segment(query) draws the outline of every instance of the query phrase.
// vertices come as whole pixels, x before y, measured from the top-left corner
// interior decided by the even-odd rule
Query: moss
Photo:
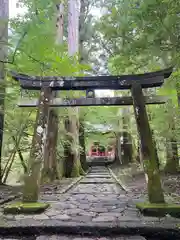
[[[161,204],[153,204],[146,202],[142,203],[137,203],[136,206],[140,211],[143,215],[148,216],[153,216],[162,217],[166,215],[167,214],[171,215],[173,217],[180,218],[180,205],[174,204],[163,203]]]
[[[159,171],[157,167],[157,163],[155,158],[154,157],[152,161],[149,161],[148,165],[147,164],[148,161],[146,161],[146,167],[147,167],[146,171],[148,179],[147,185],[149,202],[153,204],[153,203],[157,204],[156,203],[160,204],[163,203],[163,204],[165,203],[163,191],[161,184],[160,176]]]
[[[30,203],[17,202],[17,203],[10,204],[5,206],[4,209],[4,214],[35,214],[44,212],[49,206],[49,204],[47,203],[42,203],[38,202]]]
[[[80,175],[79,171],[79,167],[77,163],[76,162],[73,166],[72,170],[71,175],[72,178],[77,177],[81,176]]]
[[[33,175],[28,175],[26,174],[24,178],[23,195],[23,202],[36,202],[38,201],[39,191],[39,185],[37,180],[35,176]]]
[[[79,167],[79,173],[81,176],[85,176],[85,174],[86,174],[81,165]]]

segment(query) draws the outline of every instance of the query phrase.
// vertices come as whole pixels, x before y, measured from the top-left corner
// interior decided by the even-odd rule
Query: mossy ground
[[[4,207],[4,214],[35,214],[39,213],[39,214],[45,211],[49,206],[49,205],[50,204],[37,202],[33,203],[28,203],[19,202],[15,203],[9,204]]]
[[[167,214],[171,215],[173,217],[180,218],[180,205],[176,204],[170,204],[166,203],[162,204],[154,204],[146,202],[142,203],[137,203],[136,206],[140,211],[143,215],[148,216],[153,216],[162,217],[166,215]]]

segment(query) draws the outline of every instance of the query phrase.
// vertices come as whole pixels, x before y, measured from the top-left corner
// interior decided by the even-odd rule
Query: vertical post
[[[141,85],[137,83],[136,83],[132,85],[131,92],[132,93],[134,110],[137,126],[138,131],[140,138],[141,143],[141,147],[142,159],[145,167],[144,167],[147,174],[148,181],[147,186],[148,184],[148,195],[150,203],[164,203],[164,197],[162,188],[161,184],[159,171],[157,163],[156,158],[155,148],[153,143],[152,134],[148,120],[145,104],[145,102],[143,94]]]
[[[51,94],[51,89],[49,88],[42,88],[40,94],[38,107],[38,111],[36,117],[36,122],[35,124],[33,137],[29,160],[28,165],[28,171],[26,175],[25,176],[24,182],[23,197],[23,202],[37,202],[38,200],[40,182],[42,169],[44,161],[45,156],[45,152],[47,141],[47,130],[49,115],[50,102]]]
[[[9,8],[9,0],[0,0],[0,62],[0,80],[1,84],[0,95],[0,105],[1,109],[0,112],[0,185],[2,182],[2,163],[1,165],[2,153],[3,136],[4,126],[4,108],[5,88],[5,82],[4,84],[5,78],[5,62],[7,58],[7,54],[8,38],[8,28]]]

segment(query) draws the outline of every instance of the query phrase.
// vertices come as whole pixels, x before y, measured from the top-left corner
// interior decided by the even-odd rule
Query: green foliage
[[[167,104],[159,106],[155,105],[147,107],[150,117],[151,126],[154,131],[157,142],[159,153],[164,159],[165,146],[165,142],[174,135],[179,142],[180,136],[180,119],[177,98],[177,94],[180,89],[179,79],[180,75],[179,67],[180,63],[179,38],[179,34],[180,18],[178,12],[180,5],[179,1],[175,0],[165,1],[167,0],[139,1],[111,0],[103,1],[103,6],[106,10],[100,20],[94,18],[88,10],[95,6],[101,7],[101,1],[85,1],[85,13],[80,20],[83,24],[80,33],[80,38],[83,43],[80,49],[80,54],[84,60],[79,65],[77,56],[70,58],[67,51],[67,32],[65,32],[65,38],[63,44],[59,45],[55,43],[56,35],[56,5],[61,1],[41,0],[21,0],[20,3],[24,5],[27,11],[23,17],[18,17],[10,21],[11,31],[9,38],[9,61],[14,60],[12,64],[8,64],[8,69],[12,69],[19,72],[32,75],[60,75],[64,76],[81,75],[86,71],[96,73],[102,70],[103,74],[108,71],[112,74],[124,74],[146,72],[161,69],[172,64],[176,66],[175,70],[170,79],[166,81],[163,87],[152,90],[148,90],[148,94],[168,95],[170,99]],[[5,165],[14,146],[12,140],[12,136],[22,137],[19,146],[26,161],[30,147],[36,113],[35,109],[21,109],[16,106],[20,93],[18,84],[12,81],[11,77],[7,77],[6,84],[5,115],[6,113],[3,158],[4,160],[3,165]],[[87,136],[86,141],[88,145],[94,140],[100,140],[103,144],[107,144],[109,140],[113,138],[117,132],[122,131],[124,127],[132,134],[136,146],[137,139],[137,131],[132,107],[128,107],[128,116],[129,122],[124,126],[122,122],[123,111],[119,111],[119,107],[88,107],[80,109],[80,118],[85,122],[91,123],[91,126],[86,124],[86,132],[91,131]],[[105,134],[99,134],[94,132],[93,124],[101,124],[107,126],[111,126],[113,133]],[[60,131],[58,150],[58,158],[62,159],[63,152],[64,130],[62,122],[59,125]],[[64,92],[60,96],[85,96],[85,92],[70,93]],[[67,109],[59,109],[59,115],[62,121],[68,113]],[[17,154],[15,158],[14,168],[19,170],[22,167]],[[38,97],[38,93],[30,91],[23,95]],[[67,11],[65,14],[65,29],[67,25]]]
[[[170,140],[173,135],[179,142],[180,136],[179,126],[180,122],[177,95],[180,88],[178,83],[180,74],[179,69],[180,58],[179,53],[179,32],[180,18],[178,12],[180,5],[179,1],[175,0],[167,1],[162,0],[154,1],[141,1],[137,2],[132,0],[128,1],[122,0],[108,0],[105,4],[106,12],[101,18],[96,27],[101,32],[104,49],[108,54],[110,50],[110,57],[108,63],[109,71],[113,74],[121,74],[140,73],[153,71],[167,67],[174,64],[176,67],[174,72],[170,78],[166,80],[163,87],[152,90],[148,90],[149,94],[169,95],[169,100],[167,104],[159,106],[155,105],[147,107],[150,118],[151,126],[154,131],[157,142],[158,149],[163,162],[165,149],[164,149],[166,140]],[[134,132],[134,126],[131,125],[131,131]]]
[[[37,75],[42,76],[49,75],[70,76],[81,75],[85,70],[89,69],[89,66],[80,64],[77,56],[69,57],[68,54],[67,41],[65,41],[60,45],[56,43],[56,26],[57,10],[54,2],[49,0],[43,0],[33,1],[21,0],[20,3],[25,6],[26,11],[23,17],[18,16],[10,21],[11,33],[9,36],[9,55],[8,57],[10,64],[7,65],[8,70],[15,70],[15,71],[31,75]],[[12,141],[12,137],[21,138],[18,146],[21,152],[25,162],[27,162],[28,154],[30,150],[35,118],[36,116],[36,109],[17,108],[17,103],[21,95],[19,84],[15,82],[7,75],[6,86],[5,113],[5,130],[3,146],[3,168],[11,157],[11,154],[14,149],[14,142]],[[16,152],[13,164],[13,168],[17,173],[16,178],[23,173],[19,156]],[[31,91],[22,94],[25,97],[38,97],[39,93]],[[60,117],[64,117],[67,113],[67,109],[59,109]],[[61,159],[62,156],[62,141],[59,141],[58,151]],[[72,96],[72,92],[69,93],[65,92],[60,94],[63,96]],[[9,180],[13,177],[14,179],[14,174],[10,174]]]

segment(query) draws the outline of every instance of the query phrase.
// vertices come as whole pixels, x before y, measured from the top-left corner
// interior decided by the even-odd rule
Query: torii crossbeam
[[[126,96],[122,97],[116,97],[96,98],[79,98],[67,99],[55,98],[50,101],[50,106],[53,107],[66,107],[85,106],[128,106],[133,105],[133,101],[132,97]],[[163,96],[145,96],[145,103],[148,104],[163,104],[167,102],[168,98],[169,97]],[[19,107],[37,107],[38,105],[38,99],[31,99],[33,100],[26,99],[22,99],[18,104]]]
[[[133,84],[136,83],[140,84],[142,88],[158,87],[162,85],[164,81],[164,79],[169,77],[172,72],[172,67],[164,70],[149,73],[130,75],[108,76],[96,76],[74,77],[69,77],[47,76],[43,77],[39,76],[30,76],[23,74],[16,73],[11,71],[10,73],[13,79],[20,82],[21,88],[31,90],[39,90],[43,87],[49,87],[53,90],[76,90],[99,89],[110,89],[114,90],[121,89],[130,89]]]

